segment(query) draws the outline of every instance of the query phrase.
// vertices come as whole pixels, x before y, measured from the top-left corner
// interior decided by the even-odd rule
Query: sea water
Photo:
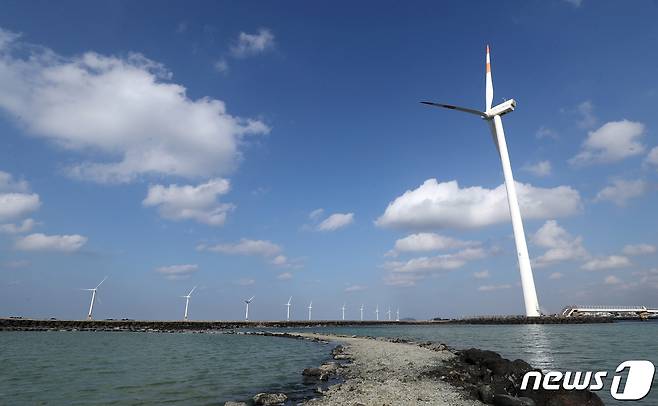
[[[301,373],[304,368],[316,367],[329,358],[331,346],[308,341],[244,335],[181,333],[80,332],[0,332],[0,405],[70,405],[107,405],[148,404],[217,405],[229,400],[246,400],[261,391],[281,392],[306,397],[315,388],[304,385]]]
[[[332,345],[300,340],[271,337],[220,334],[97,332],[0,332],[0,404],[18,405],[25,404],[172,404],[191,405],[220,404],[227,400],[245,400],[262,391],[281,391],[301,397],[309,395],[315,387],[304,385],[301,372],[304,368],[317,366],[327,359]],[[658,365],[658,321],[576,325],[461,325],[301,328],[295,330],[396,337],[442,342],[458,349],[473,347],[493,350],[510,359],[521,358],[544,370],[577,371],[608,371],[611,378],[616,366],[624,360],[647,359]],[[653,390],[645,399],[637,402],[617,402],[610,396],[609,385],[597,394],[609,405],[658,405],[658,391],[655,379]]]

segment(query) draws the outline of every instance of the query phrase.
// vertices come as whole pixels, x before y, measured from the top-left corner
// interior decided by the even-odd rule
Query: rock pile
[[[541,388],[537,390],[527,389],[522,391],[520,388],[524,374],[530,371],[538,371],[525,361],[518,359],[513,361],[503,358],[496,352],[473,348],[456,352],[457,356],[446,365],[426,373],[429,375],[448,382],[463,389],[474,398],[488,404],[499,406],[603,406],[601,399],[594,393],[586,390],[576,391],[567,391],[563,389],[552,391],[548,391]]]

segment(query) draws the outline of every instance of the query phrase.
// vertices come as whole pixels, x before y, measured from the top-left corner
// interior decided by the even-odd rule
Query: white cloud
[[[239,242],[222,244],[211,245],[201,244],[197,246],[197,250],[202,251],[207,251],[231,255],[256,256],[267,259],[270,264],[282,268],[301,268],[303,264],[301,259],[290,259],[283,254],[283,249],[279,245],[267,240],[254,240],[242,238]]]
[[[9,173],[0,170],[0,192],[26,192],[29,190],[29,186],[27,182],[23,180],[15,180],[13,176]]]
[[[16,220],[38,209],[41,205],[39,195],[34,193],[29,193],[29,186],[27,182],[23,180],[17,180],[9,173],[0,170],[0,221]],[[0,225],[0,232],[12,233],[29,231],[34,224],[33,220],[27,219],[19,226],[12,224],[8,224]],[[0,51],[1,47],[2,32],[0,28]]]
[[[198,265],[194,264],[182,264],[178,265],[164,266],[155,269],[155,272],[160,273],[168,279],[176,280],[179,279],[185,279],[189,278],[192,274],[198,271]]]
[[[610,122],[606,123],[597,130],[589,132],[587,139],[584,142],[581,151],[575,156],[568,161],[573,165],[585,165],[597,163],[607,163],[620,161],[626,158],[641,154],[645,151],[645,146],[640,143],[640,138],[645,135],[645,127],[642,123],[623,120],[622,121]]]
[[[631,180],[615,179],[611,185],[605,187],[600,191],[598,193],[595,199],[597,201],[610,201],[619,206],[624,206],[628,200],[641,196],[646,192],[647,188],[646,182],[642,180]]]
[[[377,219],[376,225],[386,227],[419,229],[436,228],[475,228],[510,221],[506,192],[504,184],[494,189],[489,189],[478,186],[465,188],[460,188],[457,181],[438,183],[436,179],[428,179],[421,186],[414,190],[409,190],[389,204],[383,215]],[[560,186],[553,188],[541,188],[517,182],[517,193],[522,214],[525,219],[538,219],[568,216],[578,212],[582,206],[579,192],[568,186]]]
[[[591,128],[596,125],[598,120],[593,112],[594,108],[592,102],[588,100],[581,103],[577,106],[576,110],[580,117],[576,124],[581,128]],[[580,0],[570,0],[576,2],[582,1]]]
[[[2,193],[0,196],[0,221],[13,220],[24,216],[38,209],[41,204],[38,194],[16,193]]]
[[[274,46],[274,36],[270,30],[262,27],[256,34],[250,34],[243,32],[241,32],[235,44],[231,48],[231,54],[235,57],[242,58],[262,53],[273,48]]]
[[[657,147],[653,147],[648,154],[646,158],[646,162],[650,164],[658,166],[658,145]]]
[[[213,246],[199,245],[198,250],[215,252],[233,255],[260,256],[265,257],[274,257],[280,254],[282,250],[280,246],[270,241],[264,240],[253,240],[244,238],[236,243],[223,244],[211,245]]]
[[[214,226],[220,226],[224,224],[228,212],[235,207],[231,204],[219,203],[216,197],[228,193],[230,186],[229,181],[224,179],[213,179],[197,186],[187,185],[180,186],[173,184],[168,186],[158,185],[150,185],[147,195],[142,204],[147,207],[158,207],[159,214],[164,218],[172,220],[192,220]]]
[[[317,230],[322,231],[333,231],[347,226],[353,223],[354,219],[354,213],[334,213],[325,219],[317,226]]]
[[[310,212],[308,216],[309,218],[310,219],[316,221],[320,219],[324,212],[324,209],[320,208],[319,208]]]
[[[636,282],[641,286],[656,289],[658,289],[658,268],[654,268],[646,271],[633,272],[633,276],[640,279]]]
[[[30,266],[30,262],[26,260],[11,260],[0,264],[1,267],[6,268],[13,269],[17,269],[24,268]]]
[[[562,278],[564,275],[562,273],[558,272],[554,272],[549,275],[549,279],[553,280],[557,280]]]
[[[547,248],[546,252],[533,260],[533,265],[537,267],[543,267],[564,261],[581,260],[588,258],[589,254],[582,244],[582,238],[572,236],[554,220],[548,220],[532,237],[532,242],[536,245],[543,248]]]
[[[578,8],[582,5],[583,1],[584,0],[563,0],[566,2],[572,5],[577,8]]]
[[[558,134],[552,129],[545,127],[542,126],[537,130],[535,134],[536,138],[540,139],[547,138],[556,139],[558,138]]]
[[[49,49],[27,45],[20,42],[15,34],[0,30],[0,107],[14,117],[28,133],[47,139],[67,150],[92,153],[98,160],[82,162],[67,169],[70,174],[79,178],[105,182],[126,182],[144,174],[173,175],[187,177],[208,177],[225,173],[233,169],[240,158],[239,147],[246,135],[269,133],[269,128],[260,121],[235,117],[228,114],[224,102],[211,98],[189,99],[183,86],[170,82],[171,74],[161,65],[138,54],[131,54],[126,57],[107,56],[92,52],[70,57],[59,55]]]
[[[622,283],[622,280],[615,276],[611,275],[609,276],[608,276],[604,279],[604,283],[607,285],[617,285]]]
[[[615,255],[611,255],[606,257],[596,258],[591,259],[581,266],[582,269],[589,271],[593,271],[613,269],[622,268],[628,267],[632,265],[630,260],[624,256]]]
[[[414,252],[437,251],[470,247],[478,246],[480,242],[472,241],[466,241],[460,240],[434,233],[418,233],[416,234],[412,234],[396,241],[394,248],[390,255],[390,256],[394,256],[399,253]]]
[[[485,279],[490,277],[490,274],[488,270],[483,270],[485,271],[475,272],[474,271],[473,276],[477,279]]]
[[[649,244],[641,243],[643,244],[628,245],[624,246],[622,251],[624,255],[634,256],[652,254],[657,252],[656,246]]]
[[[236,283],[237,285],[242,286],[250,286],[255,284],[255,279],[249,278],[242,278],[236,281]]]
[[[288,272],[284,272],[278,275],[277,274],[277,279],[282,280],[288,280],[292,279],[293,275],[292,273]]]
[[[0,224],[0,233],[12,234],[16,234],[25,233],[31,231],[36,224],[34,220],[30,218],[24,220],[19,224],[11,224],[13,223],[5,224]]]
[[[384,283],[389,286],[398,287],[411,287],[415,286],[417,281],[421,280],[425,276],[409,273],[396,273],[392,272],[384,277]]]
[[[367,288],[366,286],[355,284],[356,285],[351,285],[346,288],[345,289],[344,291],[349,293],[350,292],[357,292],[366,290]]]
[[[390,261],[385,263],[384,267],[394,272],[398,272],[403,273],[407,272],[412,273],[430,273],[438,271],[454,270],[463,267],[467,262],[484,258],[489,254],[482,248],[467,248],[452,254],[444,254],[428,257],[427,256],[414,258],[404,261]]]
[[[479,286],[477,290],[482,292],[495,291],[500,290],[509,289],[513,286],[509,284],[502,284],[498,285],[487,285]]]
[[[550,161],[545,160],[539,162],[535,164],[528,164],[523,167],[524,170],[533,174],[536,176],[541,177],[549,176],[551,174],[552,168]]]
[[[71,253],[80,249],[87,241],[87,237],[75,234],[73,235],[47,235],[40,233],[35,233],[18,239],[15,243],[15,248],[24,251],[47,251]]]
[[[229,71],[229,67],[228,63],[225,58],[224,60],[223,58],[218,60],[213,64],[213,67],[217,72],[225,74]]]

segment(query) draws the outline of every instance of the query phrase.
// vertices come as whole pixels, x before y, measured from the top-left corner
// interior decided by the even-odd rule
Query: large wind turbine
[[[341,309],[342,309],[342,320],[345,320],[345,314],[346,304],[344,303]]]
[[[185,296],[181,296],[181,297],[186,299],[185,309],[184,316],[184,320],[187,321],[188,319],[188,314],[189,302],[191,295],[196,288],[196,286],[192,288],[192,290]]]
[[[379,321],[379,310],[378,305],[377,303],[375,312],[376,314],[376,320]]]
[[[487,45],[486,54],[486,76],[485,111],[432,102],[420,102],[428,105],[461,111],[479,116],[488,122],[491,130],[494,142],[498,150],[502,165],[509,207],[514,233],[525,305],[526,315],[531,318],[541,316],[526,242],[512,170],[502,123],[501,116],[515,110],[516,104],[515,100],[511,99],[492,107],[493,93],[489,48]]]
[[[394,321],[400,321],[400,318],[399,313],[400,315],[399,306],[396,311],[396,320]]]
[[[287,315],[286,320],[289,321],[290,321],[290,309],[292,297],[292,295],[289,299],[289,300],[286,305],[287,307]]]
[[[312,301],[311,301],[308,307],[308,319],[309,321],[312,320]]]
[[[87,318],[88,320],[92,320],[93,308],[95,301],[96,297],[96,293],[101,284],[107,279],[107,275],[95,288],[91,289],[83,289],[81,290],[91,291],[92,295],[89,309]]]
[[[387,312],[388,317],[388,321],[391,321],[391,310],[390,305]]]
[[[362,304],[360,308],[360,321],[363,321],[363,315],[364,309],[364,305]]]
[[[245,320],[248,321],[249,319],[249,305],[253,300],[255,296],[253,296],[249,299],[243,301],[247,304],[246,305]]]

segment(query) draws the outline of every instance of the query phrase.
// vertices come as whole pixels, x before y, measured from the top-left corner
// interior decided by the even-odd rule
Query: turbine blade
[[[486,79],[485,102],[485,110],[489,110],[492,106],[493,96],[493,89],[491,69],[490,58],[490,52],[488,44],[486,50]]]
[[[290,305],[292,299],[292,295],[289,299],[289,300],[287,304],[288,305]]]
[[[191,291],[189,292],[188,296],[192,296],[191,295],[196,288],[198,286],[194,286],[196,287],[193,287]]]
[[[246,302],[250,303],[255,297],[256,296],[253,296]]]
[[[468,108],[451,105],[439,103],[424,101],[419,102],[422,104],[438,107],[454,110],[465,112],[471,114],[477,115],[481,117],[486,117],[485,113],[477,110]]]
[[[96,287],[97,290],[101,284],[108,278],[106,275],[105,277]]]

